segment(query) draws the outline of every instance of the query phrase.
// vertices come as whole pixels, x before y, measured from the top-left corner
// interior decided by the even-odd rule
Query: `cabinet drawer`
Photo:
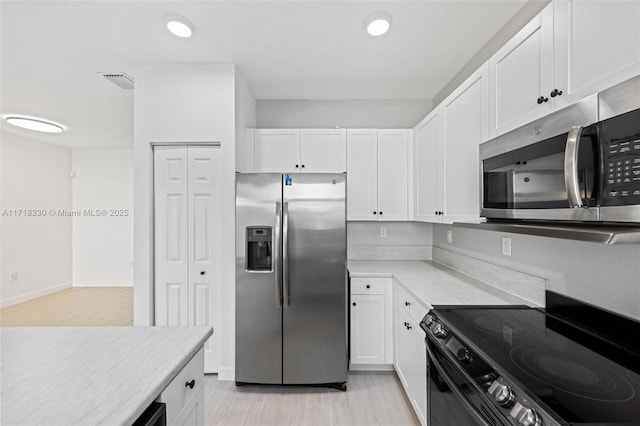
[[[402,286],[396,282],[393,287],[395,304],[406,310],[417,324],[421,321],[428,311],[428,308],[421,303]]]
[[[204,372],[204,348],[201,348],[199,351],[176,376],[160,395],[160,402],[166,403],[166,412],[167,424],[172,424],[178,415],[196,392],[203,386]],[[186,384],[195,381],[193,388]]]
[[[351,278],[351,294],[385,294],[386,292],[385,288],[387,283],[390,278]]]

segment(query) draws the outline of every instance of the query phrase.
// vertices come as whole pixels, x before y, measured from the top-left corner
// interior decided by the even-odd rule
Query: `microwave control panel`
[[[602,143],[603,155],[602,200],[602,206],[615,206],[640,204],[640,110],[635,110],[623,115],[601,122],[600,137]]]

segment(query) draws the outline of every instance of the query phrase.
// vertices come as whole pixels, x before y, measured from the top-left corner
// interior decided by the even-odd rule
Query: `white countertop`
[[[196,353],[212,333],[211,327],[18,327],[14,328],[0,328],[1,360],[1,425],[114,425],[131,424],[162,391]]]
[[[500,305],[511,304],[529,305],[530,303],[523,299],[479,281],[457,271],[432,261],[359,261],[349,260],[347,266],[351,277],[392,277],[396,280],[428,307],[436,305]]]

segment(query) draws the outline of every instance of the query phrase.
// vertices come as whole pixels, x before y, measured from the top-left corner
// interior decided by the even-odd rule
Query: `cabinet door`
[[[427,384],[426,351],[425,334],[418,324],[411,324],[412,356],[412,375],[414,379],[412,393],[412,402],[417,415],[422,425],[425,425],[427,416]]]
[[[377,161],[378,157],[377,144],[377,133],[375,129],[348,129],[347,134],[347,220],[369,221],[377,219]]]
[[[552,103],[548,95],[552,87],[553,59],[553,4],[550,4],[497,52],[489,61],[489,120],[489,136],[494,137],[538,118],[552,111]],[[538,103],[540,96],[548,101]]]
[[[195,392],[193,396],[178,415],[175,420],[174,424],[178,426],[200,426],[204,425],[204,386],[202,383]]]
[[[189,263],[188,273],[189,281],[188,301],[189,311],[189,326],[211,326],[215,329],[219,329],[219,313],[220,295],[219,276],[221,255],[219,245],[221,224],[218,206],[220,201],[220,147],[192,146],[188,148],[188,235],[189,247],[188,251]],[[205,357],[205,372],[214,372],[219,369],[219,336],[211,336],[204,345]]]
[[[408,187],[408,131],[404,129],[383,130],[379,129],[378,135],[378,220],[385,221],[400,221],[408,219],[408,203],[407,199]]]
[[[395,343],[394,366],[401,382],[409,398],[411,398],[410,391],[412,384],[412,353],[411,334],[407,326],[410,320],[409,314],[397,301],[394,305],[395,320],[394,335]]]
[[[255,156],[254,160],[256,172],[296,172],[300,171],[300,133],[299,129],[256,129],[255,134]]]
[[[442,110],[444,134],[444,204],[442,209],[444,213],[443,221],[449,223],[456,221],[475,220],[479,219],[480,176],[479,171],[479,144],[487,138],[488,121],[487,116],[487,99],[488,95],[487,74],[487,65],[485,64],[460,86],[443,102]]]
[[[428,115],[414,130],[414,176],[414,217],[415,221],[439,222],[440,218],[436,213],[439,209],[443,192],[440,188],[442,184],[439,180],[439,170],[441,162],[438,155],[439,148],[442,144],[442,121],[441,108],[438,108]]]
[[[154,280],[155,324],[159,326],[187,326],[189,322],[188,277],[189,260],[188,239],[188,148],[184,147],[155,147],[154,152],[154,204],[155,244],[154,251],[155,275]]]
[[[608,1],[568,0],[554,3],[554,85],[552,89],[562,90],[562,95],[553,98],[558,107],[568,105],[599,91],[640,74],[640,1]],[[545,96],[551,96],[548,91]]]
[[[385,336],[385,295],[381,294],[373,295],[351,295],[351,364],[384,364],[386,343]]]
[[[339,173],[346,172],[346,129],[301,129],[300,134],[301,170],[303,172]]]

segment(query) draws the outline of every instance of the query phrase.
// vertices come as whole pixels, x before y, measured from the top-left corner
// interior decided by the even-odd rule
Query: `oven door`
[[[428,398],[428,426],[491,426],[502,425],[506,426],[511,424],[500,415],[494,412],[484,400],[481,392],[471,383],[471,379],[465,376],[441,350],[438,346],[427,338],[428,378],[427,392]]]
[[[569,132],[486,158],[482,160],[482,216],[489,218],[514,219],[547,220],[598,221],[598,203],[599,167],[596,125],[583,128],[574,126]]]

